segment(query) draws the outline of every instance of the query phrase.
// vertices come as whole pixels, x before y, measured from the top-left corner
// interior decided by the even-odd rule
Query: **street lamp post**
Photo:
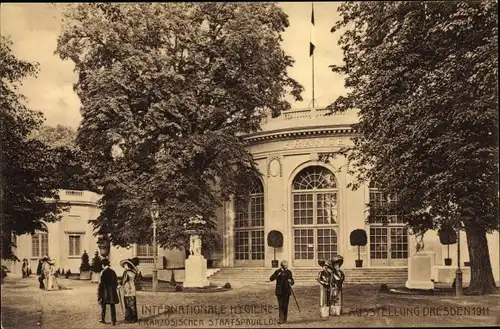
[[[460,246],[460,235],[461,229],[459,223],[457,238],[457,264],[458,262],[456,273],[456,278],[455,282],[456,286],[456,296],[459,297],[463,295],[462,278],[462,274],[460,262],[461,262],[460,255],[461,255]]]
[[[153,257],[154,257],[153,261],[154,261],[152,273],[152,290],[153,292],[157,292],[158,282],[157,259],[157,248],[156,237],[157,221],[159,214],[159,208],[156,199],[154,199],[151,206],[151,214],[153,225]]]

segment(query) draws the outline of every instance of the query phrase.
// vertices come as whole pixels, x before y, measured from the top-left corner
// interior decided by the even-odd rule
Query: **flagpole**
[[[312,106],[314,109],[315,105],[315,79],[314,72],[315,66],[314,61],[315,55],[313,50],[312,59]],[[312,9],[312,13],[314,13],[314,2],[311,3]],[[314,31],[313,32],[314,34]]]
[[[311,5],[311,21],[310,42],[310,46],[311,48],[310,53],[311,51],[310,56],[312,56],[312,99],[310,105],[311,106],[312,104],[312,109],[314,109],[317,104],[315,98],[315,46],[314,33],[315,33],[314,29],[315,29],[314,8],[314,2],[312,2]]]
[[[314,58],[315,56],[313,51],[312,58],[312,106],[314,109],[315,105],[315,77],[314,73],[315,69],[314,70],[315,65],[314,62]]]

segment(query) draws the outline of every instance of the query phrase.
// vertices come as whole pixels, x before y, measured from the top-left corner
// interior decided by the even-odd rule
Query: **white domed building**
[[[268,281],[275,250],[267,245],[267,234],[274,229],[283,235],[283,247],[276,250],[276,260],[287,260],[297,279],[312,282],[318,270],[318,260],[329,259],[335,255],[343,255],[348,281],[357,282],[405,283],[409,255],[414,252],[413,238],[403,222],[394,215],[390,215],[389,224],[366,224],[369,202],[390,202],[378,190],[367,185],[354,191],[346,186],[355,179],[347,173],[347,160],[339,156],[327,163],[318,160],[321,152],[328,152],[351,143],[352,125],[357,119],[356,112],[325,116],[325,109],[304,109],[284,112],[278,118],[264,117],[261,131],[245,136],[263,179],[254,183],[250,204],[242,204],[234,198],[219,211],[217,229],[221,240],[217,249],[211,256],[215,269],[208,271],[214,280],[229,281],[239,279],[249,281]],[[59,192],[62,200],[70,202],[72,206],[60,222],[47,224],[48,232],[17,237],[17,257],[30,259],[33,270],[38,259],[47,254],[56,260],[56,267],[78,273],[81,255],[85,249],[91,258],[94,252],[99,249],[88,220],[95,219],[99,213],[97,202],[99,195],[86,191],[63,191]],[[441,245],[436,231],[428,231],[424,237],[425,251],[432,257],[432,278],[438,282],[453,282],[457,262],[456,244],[450,247],[451,266],[444,266],[444,258],[448,257],[447,246]],[[140,267],[145,275],[150,274],[153,266],[153,250],[150,245],[134,246],[127,248],[110,247],[109,256],[112,267],[118,267],[120,259],[134,257],[142,259]],[[169,280],[171,270],[176,267],[176,280],[182,281],[185,252],[159,249],[157,261],[160,279]],[[499,232],[488,235],[489,250],[495,280],[500,282],[499,263]],[[367,245],[360,248],[360,257],[363,261],[363,268],[356,268],[355,261],[358,257],[358,248],[350,245],[349,235],[355,229],[363,229],[367,234]],[[469,267],[465,266],[469,260],[465,232],[461,233],[461,263],[464,273],[464,283],[470,279]],[[20,263],[11,266],[13,273],[20,273]]]

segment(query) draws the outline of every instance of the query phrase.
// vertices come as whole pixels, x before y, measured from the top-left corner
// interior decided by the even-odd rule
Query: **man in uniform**
[[[277,297],[278,301],[279,309],[279,319],[278,324],[287,323],[287,317],[289,300],[291,293],[291,287],[294,283],[292,272],[288,269],[288,265],[287,261],[281,261],[281,268],[275,271],[270,278],[270,282],[276,280],[276,286],[275,293]]]

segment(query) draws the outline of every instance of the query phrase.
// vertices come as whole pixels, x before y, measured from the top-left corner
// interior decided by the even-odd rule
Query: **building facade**
[[[348,174],[348,164],[345,158],[337,157],[326,163],[319,160],[320,154],[351,144],[352,131],[350,126],[358,119],[355,111],[337,115],[326,115],[326,110],[316,109],[287,111],[277,118],[267,117],[263,119],[261,131],[246,136],[251,151],[262,175],[262,179],[254,183],[249,203],[240,202],[237,196],[225,203],[218,213],[218,224],[217,229],[222,241],[213,256],[215,267],[249,267],[270,268],[275,250],[267,245],[267,234],[274,229],[281,232],[284,238],[284,246],[276,250],[276,260],[288,260],[291,268],[316,268],[320,259],[328,259],[337,254],[344,256],[344,268],[354,268],[359,248],[350,245],[349,236],[353,230],[362,229],[367,232],[368,244],[360,249],[360,257],[363,261],[363,267],[401,268],[407,266],[410,254],[414,252],[413,237],[399,217],[387,213],[387,224],[377,223],[367,224],[368,203],[380,204],[393,201],[373,186],[365,185],[356,190],[347,187],[355,178]],[[61,199],[71,202],[72,206],[61,222],[48,224],[48,234],[38,233],[33,236],[18,237],[18,257],[31,259],[32,265],[44,254],[49,254],[62,267],[78,272],[81,254],[85,249],[91,256],[97,248],[97,238],[93,236],[91,225],[86,221],[97,218],[99,212],[97,201],[99,196],[87,191],[61,191]],[[444,267],[444,258],[448,258],[447,247],[440,244],[437,232],[429,231],[424,235],[425,251],[433,256],[434,277],[443,267],[451,274],[457,264],[456,244],[449,247],[453,265]],[[109,255],[112,265],[117,266],[121,259],[136,256],[141,258],[143,272],[149,273],[153,263],[151,246],[132,246],[128,248],[112,247]],[[496,281],[500,281],[499,264],[500,251],[499,232],[488,235],[490,257]],[[168,267],[182,267],[184,262],[184,251],[159,250],[158,264],[160,268],[165,256]],[[469,261],[465,232],[461,233],[461,252],[462,266]],[[468,268],[464,268],[464,281],[468,281]]]

